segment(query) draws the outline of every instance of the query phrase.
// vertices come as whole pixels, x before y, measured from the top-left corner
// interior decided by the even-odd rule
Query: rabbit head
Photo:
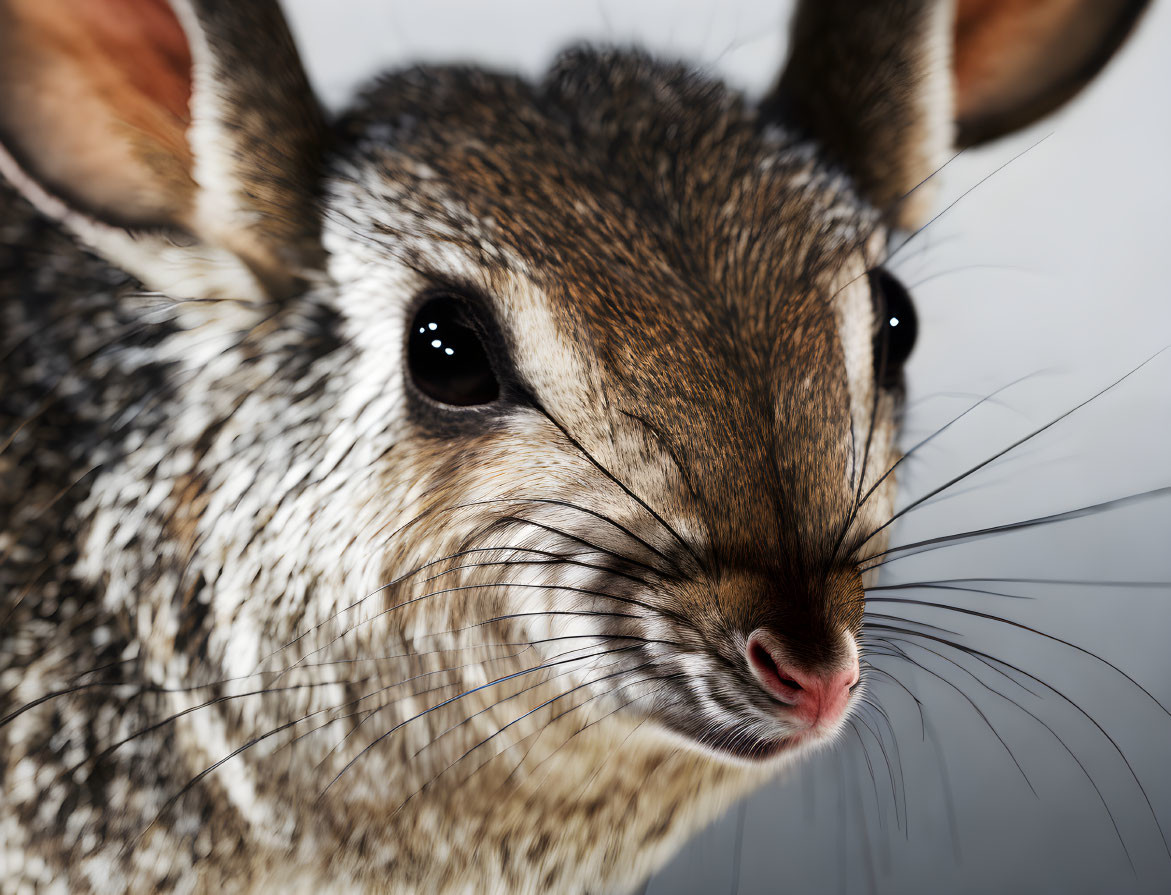
[[[120,666],[104,691],[63,695],[92,722],[54,760],[29,749],[50,717],[22,707],[93,668],[80,645],[23,663],[8,746],[49,769],[11,799],[16,813],[72,799],[71,819],[34,843],[23,819],[23,847],[90,888],[152,887],[178,873],[217,886],[360,884],[462,890],[478,879],[515,891],[628,887],[663,861],[686,834],[795,756],[832,740],[859,696],[864,595],[892,513],[902,364],[915,338],[909,295],[883,266],[891,233],[926,219],[933,175],[952,150],[1029,123],[1075,93],[1118,47],[1144,3],[802,2],[794,18],[792,55],[774,90],[757,104],[686,68],[627,50],[572,49],[537,83],[474,68],[417,68],[381,77],[335,122],[321,114],[275,2],[0,2],[0,171],[42,211],[147,288],[61,298],[75,309],[100,300],[118,308],[98,352],[83,328],[51,343],[99,400],[83,413],[87,450],[75,453],[69,560],[55,571],[100,607],[86,638],[115,646]],[[79,794],[78,771],[112,783]],[[12,333],[39,345],[29,316]],[[11,376],[32,395],[31,371]]]

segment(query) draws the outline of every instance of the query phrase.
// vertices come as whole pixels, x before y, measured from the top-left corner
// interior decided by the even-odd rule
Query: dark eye
[[[408,365],[413,382],[424,395],[440,403],[462,407],[492,403],[499,396],[500,387],[483,341],[483,328],[478,326],[465,299],[450,295],[438,295],[424,301],[419,307],[411,324],[408,345]]]
[[[890,388],[899,385],[902,368],[914,347],[917,331],[917,321],[911,297],[901,282],[883,268],[877,268],[869,272],[869,277],[877,324],[874,340],[874,355],[875,375],[882,386]]]

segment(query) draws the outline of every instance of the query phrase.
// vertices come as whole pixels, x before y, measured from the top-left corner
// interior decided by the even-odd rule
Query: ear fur
[[[864,193],[878,209],[889,210],[896,223],[909,227],[931,205],[928,190],[914,188],[942,164],[952,143],[952,100],[950,92],[952,5],[944,0],[882,0],[860,3],[855,0],[801,0],[791,26],[791,54],[778,85],[762,107],[762,114],[778,117],[815,137],[833,158],[847,168]]]
[[[954,44],[957,145],[966,146],[982,143],[1023,127],[1057,109],[1074,96],[1098,74],[1133,31],[1150,2],[1144,0],[958,0]]]
[[[46,213],[64,222],[83,240],[153,288],[188,296],[282,297],[300,289],[301,275],[321,263],[316,181],[324,131],[322,115],[302,69],[276,0],[225,3],[197,0],[0,0],[0,171]]]
[[[955,148],[972,145],[1026,126],[1070,99],[1102,68],[1122,44],[1150,0],[873,0],[801,0],[793,17],[791,56],[775,89],[763,102],[760,111],[804,130],[853,175],[861,190],[896,226],[913,227],[924,218],[932,198],[928,180]]]

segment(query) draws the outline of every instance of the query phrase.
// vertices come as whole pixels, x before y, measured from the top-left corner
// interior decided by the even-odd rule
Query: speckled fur
[[[774,94],[756,107],[716,82],[634,51],[573,49],[538,83],[469,68],[412,69],[380,79],[331,127],[328,138],[276,4],[141,0],[127,6],[182,26],[193,53],[182,179],[184,216],[132,234],[68,204],[71,183],[41,184],[16,147],[0,147],[0,169],[49,219],[0,186],[0,890],[7,892],[619,892],[635,888],[692,832],[803,753],[831,742],[844,723],[803,732],[754,680],[745,655],[748,633],[763,625],[805,669],[838,670],[849,662],[863,612],[862,555],[882,551],[893,499],[899,388],[875,373],[876,310],[866,274],[884,260],[888,226],[920,218],[952,129],[949,2],[901,0],[854,18],[809,0],[796,18],[800,44]],[[500,332],[491,342],[504,400],[458,413],[427,404],[405,368],[406,330],[421,299],[438,289],[473,297]],[[64,229],[159,291],[152,291],[80,249]],[[0,100],[18,94],[23,72],[0,66]],[[0,2],[18,21],[38,6]],[[1106,35],[1095,71],[1123,37]]]
[[[733,761],[670,730],[728,739],[717,718],[764,711],[736,648],[750,628],[781,613],[813,660],[831,658],[841,626],[857,629],[858,596],[825,563],[853,499],[849,479],[873,386],[849,382],[834,306],[854,291],[882,230],[843,178],[721,86],[635,53],[571,52],[539,86],[467,69],[414,70],[381,81],[338,126],[324,219],[328,269],[304,296],[273,307],[153,296],[79,251],[11,195],[4,194],[0,311],[4,316],[2,499],[4,714],[59,688],[83,687],[31,709],[3,727],[5,885],[58,882],[72,891],[226,890],[618,891],[647,876],[686,835],[784,764]],[[446,283],[477,291],[493,305],[529,400],[443,433],[413,411],[400,360],[407,312],[419,291]],[[890,462],[892,399],[882,399],[870,477]],[[686,538],[686,548],[598,469],[559,426]],[[514,673],[518,674],[407,722],[417,711]],[[885,487],[858,525],[879,519],[889,500]],[[572,503],[609,516],[629,531],[553,501]],[[206,769],[251,741],[252,745],[187,788]],[[613,639],[634,634],[678,646]]]
[[[933,170],[951,127],[942,6],[910,0],[895,7],[925,37],[868,84],[901,115],[863,117],[815,141],[823,115],[847,105],[816,94],[838,45],[797,53],[777,95],[758,108],[716,82],[634,51],[572,49],[537,83],[471,68],[415,68],[371,85],[320,141],[311,95],[273,116],[305,150],[273,180],[236,151],[217,188],[263,210],[243,223],[260,248],[243,266],[259,278],[234,295],[234,267],[160,295],[110,268],[5,188],[0,194],[0,719],[0,890],[92,892],[626,892],[639,885],[694,831],[806,752],[833,742],[833,729],[764,761],[750,754],[782,724],[743,658],[747,633],[767,624],[805,666],[834,667],[862,618],[859,551],[882,551],[895,483],[887,477],[855,517],[855,502],[895,460],[899,391],[876,385],[872,344],[876,319],[865,272],[882,261],[890,222],[906,223],[905,197]],[[506,400],[461,414],[438,413],[416,392],[403,363],[407,327],[422,295],[439,288],[476,296],[498,327]],[[252,87],[216,93],[239,147],[260,146]],[[858,31],[843,38],[852,55],[886,44]]]

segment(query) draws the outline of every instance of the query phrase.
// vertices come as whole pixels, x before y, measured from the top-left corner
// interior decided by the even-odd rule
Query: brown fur
[[[538,83],[469,68],[413,69],[382,78],[334,125],[323,161],[319,114],[274,4],[175,3],[194,60],[189,141],[198,181],[193,245],[112,229],[45,194],[28,170],[0,161],[47,213],[179,285],[155,295],[71,245],[53,225],[7,192],[0,207],[0,568],[3,666],[0,670],[0,829],[17,888],[62,882],[74,891],[620,891],[646,878],[691,831],[834,731],[799,731],[755,680],[744,653],[748,632],[764,625],[806,668],[837,668],[862,622],[865,556],[883,547],[893,502],[896,427],[902,390],[873,354],[878,309],[866,273],[883,261],[888,222],[907,212],[901,198],[932,157],[916,143],[950,126],[922,96],[922,34],[913,16],[878,15],[876,46],[900,50],[893,68],[871,54],[851,69],[889,116],[869,117],[843,94],[850,82],[811,82],[821,50],[800,48],[782,86],[813,90],[854,124],[749,103],[716,82],[635,51],[572,50]],[[457,412],[424,399],[402,357],[413,308],[437,290],[461,294],[490,320],[502,400]],[[230,254],[266,284],[268,301],[255,301],[248,276],[208,274]],[[859,38],[798,29],[827,52]]]

